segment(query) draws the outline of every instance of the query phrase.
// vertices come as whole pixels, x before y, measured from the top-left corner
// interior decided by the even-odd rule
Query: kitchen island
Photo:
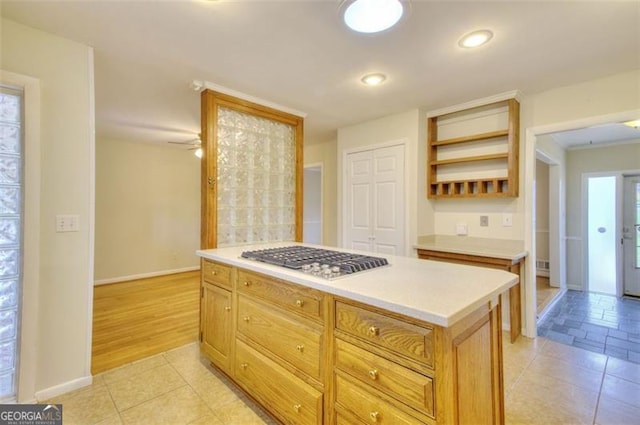
[[[283,424],[429,424],[504,424],[502,372],[502,340],[499,295],[518,283],[518,276],[508,272],[394,256],[384,256],[390,265],[331,280],[272,265],[241,258],[242,251],[300,244],[288,243],[234,247],[197,251],[202,258],[201,322],[201,352]]]

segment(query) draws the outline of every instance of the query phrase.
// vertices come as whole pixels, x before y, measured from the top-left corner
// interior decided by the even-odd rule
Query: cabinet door
[[[232,338],[231,332],[232,328],[231,299],[231,292],[217,286],[206,283],[203,286],[201,301],[201,349],[213,363],[228,373],[230,369],[230,350]]]

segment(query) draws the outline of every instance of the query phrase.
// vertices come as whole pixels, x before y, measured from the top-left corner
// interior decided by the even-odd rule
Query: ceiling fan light
[[[198,148],[194,151],[194,155],[199,158],[202,158],[203,154],[203,152],[202,148]]]
[[[469,33],[465,35],[460,39],[458,43],[460,47],[467,48],[471,48],[478,47],[490,41],[494,34],[489,30],[480,30]]]
[[[404,10],[402,3],[398,0],[355,0],[346,7],[343,18],[346,25],[351,29],[357,32],[366,33],[374,33],[383,31],[392,27],[400,20],[403,14]]]

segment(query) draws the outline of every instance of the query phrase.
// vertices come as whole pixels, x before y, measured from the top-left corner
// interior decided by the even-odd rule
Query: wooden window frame
[[[217,247],[217,160],[218,108],[222,107],[293,126],[295,130],[295,225],[295,242],[302,242],[303,216],[303,118],[295,115],[212,90],[207,89],[201,92],[201,135],[203,155],[201,161],[201,249],[212,249]]]

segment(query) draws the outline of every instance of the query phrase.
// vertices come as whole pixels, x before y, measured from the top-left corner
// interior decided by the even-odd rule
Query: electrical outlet
[[[489,217],[485,215],[481,215],[483,216],[480,216],[480,226],[483,227],[488,227],[489,223]]]
[[[502,215],[502,226],[505,227],[511,227],[513,224],[512,219],[513,221],[513,215],[509,213],[506,213]]]
[[[468,231],[468,228],[466,223],[458,223],[456,226],[456,234],[459,235],[467,235]]]
[[[56,232],[79,232],[79,215],[56,215]]]

